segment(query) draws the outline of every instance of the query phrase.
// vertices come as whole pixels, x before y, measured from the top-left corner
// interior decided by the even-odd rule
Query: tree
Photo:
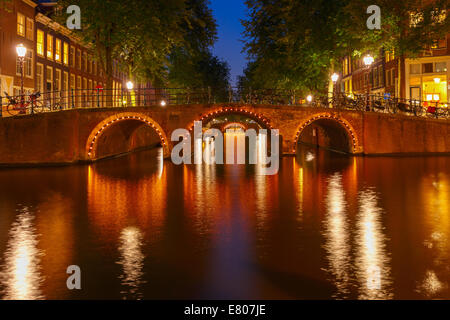
[[[73,30],[74,34],[80,38],[82,42],[93,47],[95,55],[107,79],[106,88],[112,88],[113,63],[115,59],[125,62],[129,72],[137,72],[137,75],[147,78],[163,78],[164,67],[167,63],[167,58],[172,47],[183,41],[179,21],[183,18],[185,5],[183,0],[167,0],[163,1],[151,0],[61,0],[57,3],[63,8],[72,5],[78,5],[81,10],[82,30]],[[57,18],[64,24],[67,17],[63,9],[62,14]]]
[[[182,28],[185,40],[170,53],[169,80],[170,87],[203,88],[212,87],[217,94],[219,90],[221,95],[229,87],[229,76],[230,70],[228,64],[211,53],[211,47],[217,39],[217,25],[209,6],[209,2],[205,0],[188,0],[185,19],[181,23],[180,27]]]
[[[248,70],[250,78],[243,82],[267,86],[288,89],[319,90],[326,91],[326,83],[330,81],[330,75],[341,58],[348,55],[358,56],[370,50],[375,56],[380,49],[393,50],[400,55],[403,62],[405,57],[415,57],[442,35],[449,31],[449,17],[442,17],[442,10],[449,9],[448,1],[442,0],[429,1],[424,4],[419,0],[406,0],[398,1],[382,0],[378,1],[372,0],[247,0],[246,4],[249,9],[249,18],[243,21],[246,40],[245,50],[251,63]],[[366,11],[369,5],[380,5],[382,14],[382,30],[369,30],[366,25],[368,17]],[[409,24],[411,14],[416,17],[417,23],[413,29]]]

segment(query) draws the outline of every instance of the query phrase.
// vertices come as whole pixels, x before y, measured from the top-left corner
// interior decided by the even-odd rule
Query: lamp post
[[[128,81],[126,84],[126,86],[128,90],[128,94],[130,98],[130,103],[131,101],[130,105],[133,106],[133,99],[132,94],[133,96],[133,91],[134,85],[132,81]]]
[[[20,68],[21,80],[21,84],[20,97],[21,95],[20,102],[21,100],[20,108],[22,109],[24,106],[24,63],[27,50],[25,46],[23,44],[19,44],[18,46],[17,44],[16,51],[18,56]],[[24,110],[19,111],[22,113],[23,111]],[[32,112],[33,114],[33,109]]]
[[[330,109],[332,106],[333,108],[332,103],[335,92],[335,88],[336,84],[339,79],[339,75],[337,73],[333,73],[331,76],[332,84],[333,84],[332,89],[332,91],[333,92],[329,93],[330,102],[329,100],[329,105]]]
[[[369,54],[370,55],[366,55],[363,59],[365,65],[369,71],[369,73],[367,79],[367,86],[366,105],[366,111],[370,111],[369,94],[370,96],[370,81],[369,77],[370,71],[370,67],[373,63],[374,62],[374,58]]]

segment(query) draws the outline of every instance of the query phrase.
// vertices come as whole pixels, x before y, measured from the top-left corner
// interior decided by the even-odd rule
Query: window
[[[386,62],[393,61],[395,58],[395,54],[394,50],[390,51],[386,51],[385,55],[386,57]]]
[[[433,73],[433,63],[426,63],[422,64],[422,72],[425,73]]]
[[[432,46],[431,45],[431,49],[443,49],[447,47],[447,42],[445,37],[444,39],[436,40]]]
[[[74,74],[70,74],[70,85],[71,89],[75,89],[75,76]]]
[[[91,75],[92,73],[93,68],[92,61],[92,57],[90,56],[89,55],[88,60],[89,69],[88,71]]]
[[[37,91],[42,91],[43,89],[43,65],[39,63],[37,63],[36,66],[36,87]]]
[[[71,46],[70,49],[70,66],[74,68],[75,68],[75,59],[76,61],[75,52],[75,48]]]
[[[57,62],[61,62],[61,41],[60,39],[56,39],[55,42],[55,59]]]
[[[66,65],[68,65],[69,61],[69,51],[68,53],[69,47],[68,45],[65,41],[63,44],[63,63]]]
[[[83,71],[87,72],[87,56],[86,52],[83,52]]]
[[[44,33],[42,30],[38,29],[37,32],[37,48],[36,46],[37,54],[40,56],[44,56]]]
[[[421,65],[419,64],[411,64],[410,67],[410,73],[413,74],[420,74],[421,72]]]
[[[53,36],[49,34],[47,34],[47,58],[49,59],[53,59]]]
[[[24,72],[25,76],[29,78],[33,78],[33,51],[29,50],[27,50],[27,53],[25,57],[24,68]]]
[[[62,95],[63,99],[63,103],[65,106],[66,108],[68,105],[68,95],[69,97],[68,89],[69,91],[68,82],[68,73],[66,72],[64,72],[63,79],[63,83],[62,88],[63,92]]]
[[[17,34],[23,37],[25,37],[25,17],[23,14],[19,13],[17,13]]]
[[[46,88],[45,88],[47,92],[49,92],[53,91],[53,71],[52,67],[47,66],[46,70]]]
[[[34,23],[33,19],[27,18],[26,21],[26,35],[27,39],[32,40],[33,42],[34,38]]]
[[[435,72],[439,73],[442,72],[447,72],[446,62],[440,62],[435,64]]]
[[[77,49],[77,67],[80,71],[81,69],[81,50],[79,49]]]
[[[57,69],[55,71],[55,80],[54,85],[55,83],[54,90],[56,91],[60,91],[61,89],[61,70]]]

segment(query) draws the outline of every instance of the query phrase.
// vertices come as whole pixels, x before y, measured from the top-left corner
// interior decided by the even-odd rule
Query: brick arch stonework
[[[140,113],[130,112],[125,112],[113,115],[107,118],[98,124],[91,132],[86,142],[85,153],[85,160],[96,160],[97,156],[97,150],[98,146],[97,142],[102,134],[111,126],[118,123],[132,120],[141,122],[147,125],[155,130],[161,140],[161,144],[163,148],[163,153],[165,158],[170,156],[170,152],[169,141],[167,138],[166,134],[160,125],[156,121],[149,117],[145,115]]]
[[[363,153],[363,147],[361,144],[361,140],[358,133],[350,123],[344,118],[334,114],[330,113],[320,113],[318,114],[314,114],[303,120],[296,130],[292,141],[293,141],[292,147],[291,149],[293,153],[296,153],[299,139],[303,130],[308,126],[318,120],[325,119],[334,121],[340,125],[346,132],[351,144],[351,153],[354,154]]]
[[[212,110],[203,114],[195,120],[196,121],[202,121],[202,122],[206,121],[207,122],[211,120],[215,117],[224,115],[229,114],[240,114],[245,116],[255,121],[265,129],[273,129],[270,120],[266,116],[259,112],[257,112],[245,107],[221,107],[223,108]],[[192,131],[194,126],[194,121],[193,121],[187,127],[188,131]]]

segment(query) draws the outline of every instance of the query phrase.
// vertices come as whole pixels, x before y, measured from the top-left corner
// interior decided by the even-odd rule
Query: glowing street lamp
[[[373,64],[374,60],[374,59],[370,54],[368,55],[367,55],[363,58],[364,64],[368,67],[369,67]]]
[[[133,82],[130,81],[129,80],[126,84],[128,90],[132,90],[134,86]]]
[[[21,83],[21,88],[20,92],[21,100],[21,108],[25,107],[24,106],[24,65],[25,57],[27,52],[27,48],[22,44],[18,44],[20,45],[17,45],[16,50],[18,57],[20,67]],[[20,111],[23,112],[23,110]],[[32,112],[33,114],[33,109]]]
[[[166,105],[166,101],[164,100],[163,99],[160,103],[162,107],[165,107]]]
[[[370,55],[366,55],[363,59],[364,63],[368,70],[370,70],[370,66],[374,63],[374,58],[369,54]],[[366,111],[370,111],[370,104],[369,100],[370,92],[370,85],[369,76],[368,78],[367,88],[366,103]]]
[[[337,73],[333,73],[333,75],[331,77],[332,82],[335,84],[336,84],[337,80],[338,82],[339,76]]]
[[[312,95],[308,95],[306,99],[308,102],[309,103],[311,103],[313,99]]]

